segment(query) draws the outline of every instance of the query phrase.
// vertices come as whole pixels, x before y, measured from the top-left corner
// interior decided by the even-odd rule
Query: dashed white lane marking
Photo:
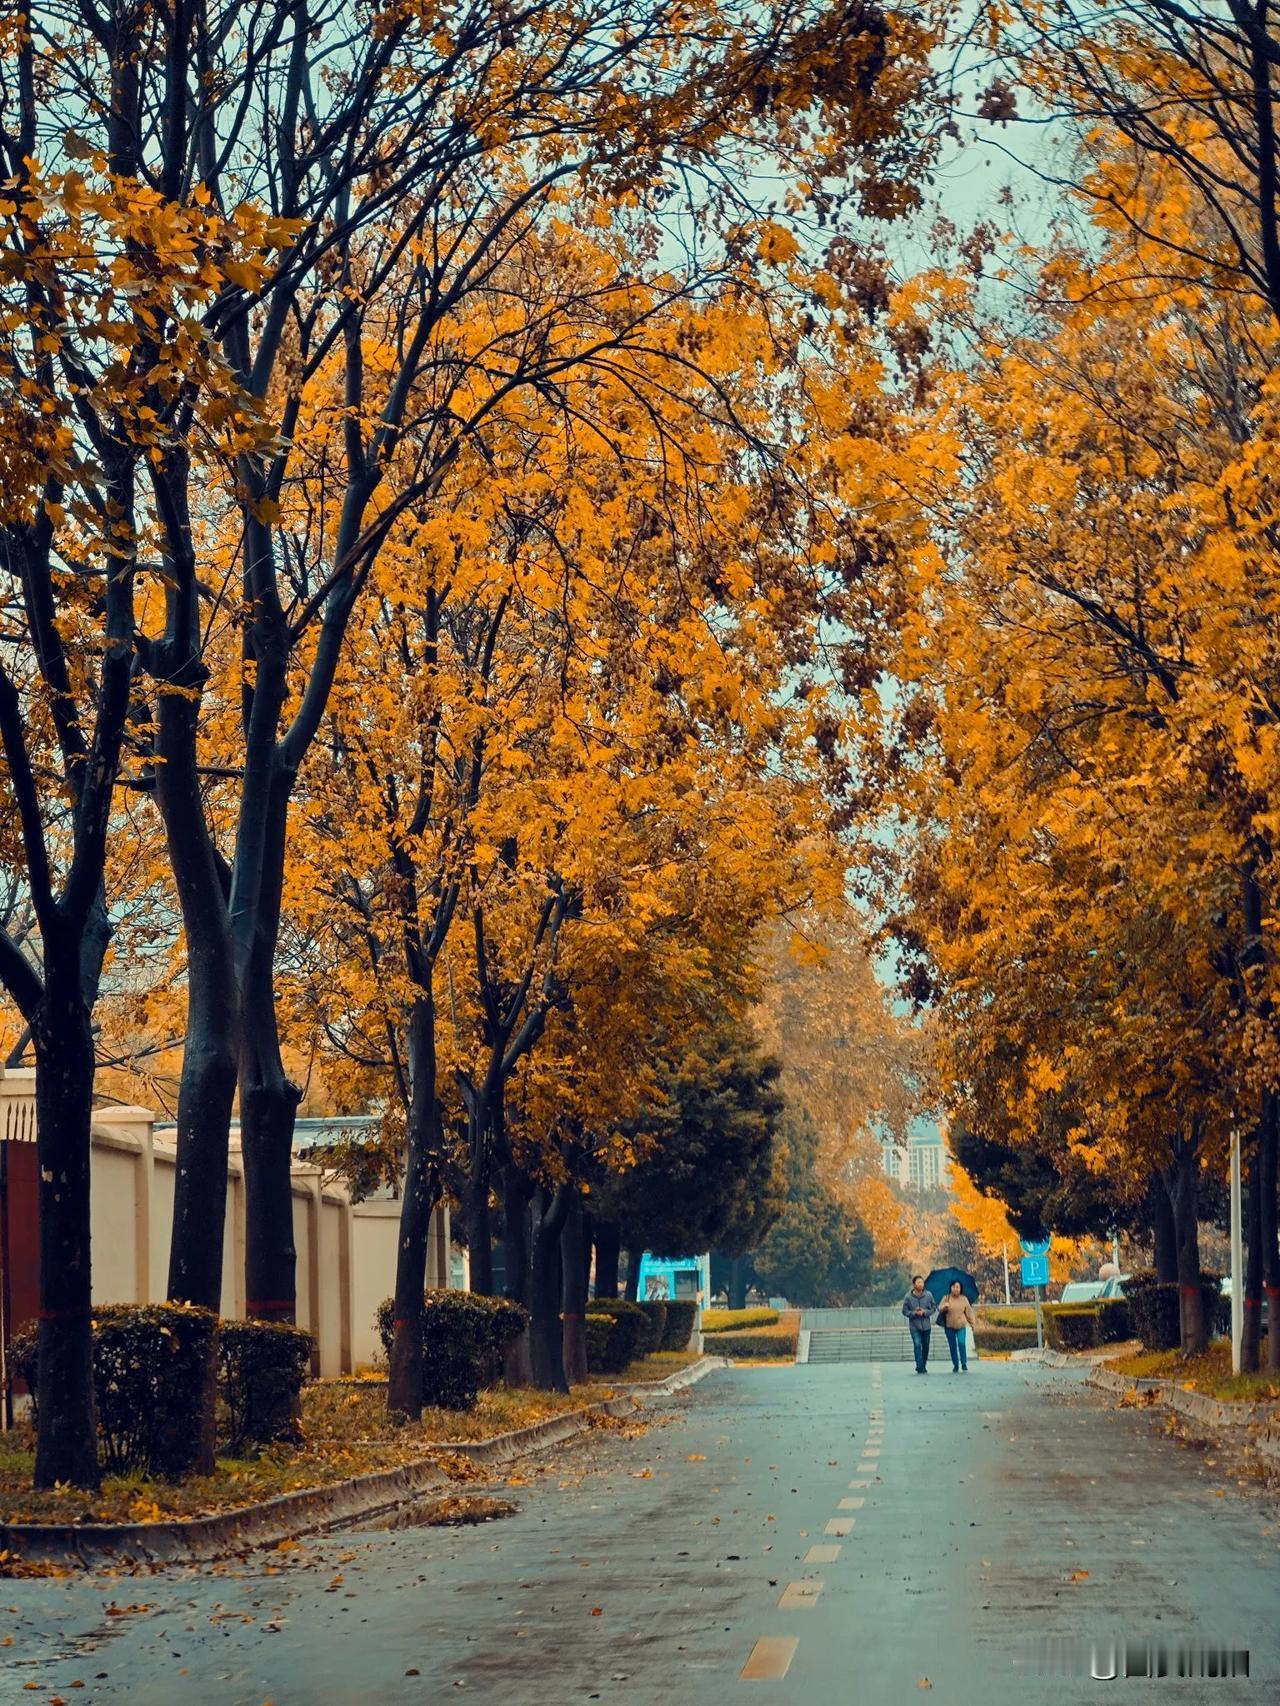
[[[799,1644],[797,1636],[761,1636],[755,1643],[751,1653],[740,1675],[740,1680],[771,1681],[785,1679]]]
[[[838,1507],[841,1511],[855,1510],[859,1510],[863,1508],[866,1500],[860,1496],[858,1497],[847,1497],[840,1500]]]
[[[882,1448],[877,1445],[866,1445],[863,1449],[861,1454],[863,1458],[873,1458],[879,1456]]]
[[[870,1478],[855,1478],[848,1483],[851,1490],[862,1489],[868,1489],[873,1483]]]
[[[808,1564],[822,1564],[835,1562],[839,1557],[842,1549],[839,1544],[816,1544],[811,1546],[803,1561]]]
[[[847,1537],[853,1530],[856,1519],[852,1517],[832,1518],[825,1524],[824,1533],[838,1537]]]
[[[783,1592],[778,1603],[780,1609],[804,1609],[811,1608],[815,1605],[823,1590],[823,1582],[809,1580],[789,1583]]]
[[[878,1465],[875,1461],[865,1462],[860,1462],[857,1466],[861,1474],[874,1475],[878,1469]]]

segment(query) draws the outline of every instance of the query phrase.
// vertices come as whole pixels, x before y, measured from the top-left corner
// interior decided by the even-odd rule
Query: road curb
[[[1009,1352],[1010,1361],[1036,1364],[1056,1368],[1092,1368],[1125,1352],[1125,1344],[1109,1345],[1105,1350],[1080,1351],[1065,1353],[1051,1349],[1025,1348]]]
[[[1205,1429],[1245,1434],[1251,1448],[1270,1463],[1280,1465],[1280,1407],[1273,1403],[1217,1400],[1206,1394],[1187,1390],[1176,1381],[1128,1376],[1113,1370],[1097,1367],[1086,1378],[1086,1385],[1122,1396],[1132,1393],[1148,1395],[1160,1406]]]
[[[437,1462],[441,1454],[466,1457],[478,1464],[499,1467],[538,1450],[550,1448],[583,1433],[597,1416],[620,1417],[680,1392],[726,1364],[723,1358],[705,1358],[659,1381],[635,1383],[619,1389],[618,1396],[482,1441],[439,1442],[427,1458],[326,1486],[302,1490],[215,1515],[135,1524],[0,1524],[0,1548],[24,1562],[59,1562],[79,1565],[208,1562],[380,1516],[411,1499],[451,1483]]]

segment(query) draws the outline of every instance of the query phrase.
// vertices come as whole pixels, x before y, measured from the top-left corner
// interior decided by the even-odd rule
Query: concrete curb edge
[[[649,1402],[673,1396],[726,1364],[723,1358],[704,1358],[660,1381],[639,1383],[620,1388],[617,1396],[484,1441],[438,1442],[428,1458],[321,1487],[284,1494],[267,1501],[208,1516],[132,1524],[0,1524],[0,1548],[25,1562],[66,1562],[84,1565],[105,1564],[206,1562],[376,1517],[421,1494],[451,1484],[436,1460],[443,1453],[467,1457],[479,1464],[499,1467],[529,1453],[552,1447],[585,1432],[594,1416],[622,1417]]]
[[[1096,1368],[1086,1378],[1086,1384],[1100,1390],[1123,1396],[1130,1393],[1149,1394],[1156,1404],[1204,1428],[1234,1433],[1245,1432],[1250,1447],[1270,1463],[1280,1466],[1280,1438],[1259,1433],[1258,1429],[1280,1423],[1280,1408],[1273,1404],[1217,1400],[1205,1394],[1186,1390],[1175,1381],[1128,1376],[1103,1368]]]

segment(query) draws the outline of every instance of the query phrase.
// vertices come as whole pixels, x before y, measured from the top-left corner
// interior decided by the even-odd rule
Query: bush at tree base
[[[528,1325],[528,1312],[512,1300],[453,1290],[428,1289],[424,1295],[422,1320],[424,1355],[424,1394],[427,1404],[461,1411],[474,1407],[481,1386],[493,1384],[500,1378],[503,1351]],[[389,1359],[394,1333],[394,1300],[389,1298],[375,1312],[375,1327]]]
[[[646,1300],[639,1303],[649,1323],[649,1332],[640,1349],[640,1355],[649,1355],[661,1349],[666,1326],[668,1303],[664,1300]]]
[[[1043,1316],[1045,1340],[1050,1349],[1066,1352],[1097,1348],[1101,1341],[1101,1330],[1097,1304],[1065,1305],[1044,1305]]]
[[[614,1300],[592,1300],[589,1305],[587,1342],[588,1370],[593,1373],[620,1374],[637,1358],[640,1335],[648,1324],[643,1312],[635,1304],[621,1310],[599,1307]],[[609,1329],[602,1342],[599,1327],[592,1328],[591,1322],[610,1322]]]
[[[589,1372],[609,1372],[606,1366],[610,1339],[615,1330],[616,1322],[614,1317],[588,1313],[585,1318],[587,1364]]]
[[[692,1334],[697,1312],[697,1302],[690,1299],[668,1300],[666,1306],[667,1312],[663,1335],[659,1348],[663,1351],[682,1351],[687,1348]]]
[[[593,1314],[628,1318],[634,1322],[634,1335],[631,1341],[628,1361],[647,1355],[661,1347],[661,1331],[665,1326],[667,1304],[663,1304],[662,1328],[655,1332],[658,1319],[647,1311],[646,1306],[624,1299],[605,1299],[590,1299],[588,1307]]]
[[[1131,1339],[1135,1336],[1132,1307],[1127,1298],[1109,1298],[1099,1301],[1098,1306],[1100,1340],[1104,1344],[1123,1342]]]
[[[228,1454],[239,1458],[250,1448],[278,1443],[300,1443],[300,1392],[310,1370],[314,1339],[309,1332],[289,1323],[224,1321],[218,1335],[219,1394],[225,1414],[224,1432]]]
[[[1180,1287],[1175,1283],[1160,1283],[1153,1270],[1142,1270],[1125,1281],[1126,1298],[1130,1306],[1133,1331],[1148,1350],[1169,1350],[1179,1348],[1181,1343],[1180,1316]],[[1200,1277],[1202,1300],[1209,1336],[1220,1330],[1223,1306],[1229,1302],[1221,1296],[1221,1275],[1202,1270]]]
[[[92,1329],[94,1390],[100,1463],[109,1474],[140,1471],[166,1479],[179,1479],[193,1470],[201,1448],[200,1403],[216,1350],[218,1319],[211,1311],[184,1305],[159,1304],[146,1306],[107,1305],[94,1308]],[[12,1367],[35,1395],[37,1386],[38,1328],[33,1321],[14,1334],[9,1351]]]

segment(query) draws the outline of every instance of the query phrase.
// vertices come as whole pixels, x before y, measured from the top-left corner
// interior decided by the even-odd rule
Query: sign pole
[[[1037,1348],[1043,1351],[1044,1345],[1042,1307],[1042,1288],[1038,1284],[1034,1288]]]
[[[1231,1130],[1230,1169],[1230,1240],[1232,1273],[1231,1278],[1232,1369],[1235,1374],[1241,1373],[1243,1330],[1243,1304],[1244,1270],[1242,1220],[1242,1189],[1240,1140],[1238,1127]]]
[[[1004,1289],[1006,1306],[1011,1305],[1010,1279],[1007,1249],[1007,1243],[1003,1243],[1002,1248],[1002,1254],[1004,1277]]]

